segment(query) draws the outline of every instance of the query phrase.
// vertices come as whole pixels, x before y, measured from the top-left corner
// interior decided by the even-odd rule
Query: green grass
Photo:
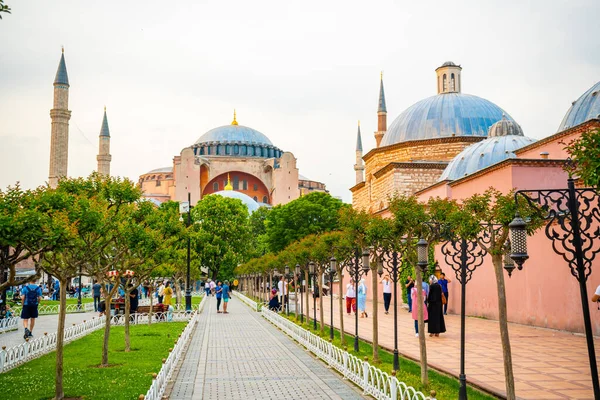
[[[186,322],[175,322],[149,325],[131,325],[131,352],[124,353],[124,327],[112,327],[109,346],[109,363],[114,366],[107,368],[97,368],[101,361],[103,330],[96,331],[85,337],[65,346],[64,361],[64,377],[65,397],[89,399],[137,399],[140,394],[145,394],[152,383],[152,373],[158,373],[162,364],[162,358],[166,358],[176,339],[185,326]],[[55,367],[55,353],[52,352],[1,375],[2,398],[11,399],[49,399],[54,397]]]
[[[40,305],[57,305],[61,302],[58,300],[40,300]],[[77,304],[78,300],[77,298],[67,298],[66,301],[67,305],[73,304]],[[86,297],[82,298],[82,303],[91,303],[93,302],[93,298],[84,298]]]

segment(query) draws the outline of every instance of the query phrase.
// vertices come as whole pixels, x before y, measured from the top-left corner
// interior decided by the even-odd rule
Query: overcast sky
[[[112,174],[126,176],[136,181],[139,175],[152,169],[172,165],[172,158],[211,128],[231,123],[234,107],[240,124],[262,131],[277,146],[296,155],[301,174],[326,183],[332,194],[349,202],[356,175],[353,170],[357,120],[361,121],[365,153],[373,147],[380,73],[383,69],[389,123],[411,104],[436,93],[435,68],[449,60],[462,65],[463,92],[486,98],[506,110],[522,127],[526,135],[538,139],[555,133],[570,104],[600,79],[600,0],[540,1],[328,1],[155,1],[5,0],[13,10],[0,21],[0,188],[19,181],[27,189],[45,183],[48,174],[53,82],[63,44],[70,83],[69,107],[71,111],[68,176],[86,176],[95,169],[103,108],[106,104],[111,134]]]

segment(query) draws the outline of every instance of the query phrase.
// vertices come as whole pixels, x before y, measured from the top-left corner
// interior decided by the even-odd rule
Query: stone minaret
[[[54,83],[54,94],[53,107],[50,111],[51,121],[51,139],[49,177],[49,184],[52,188],[56,187],[60,178],[67,176],[69,123],[71,113],[68,109],[69,84],[66,66],[64,56],[64,48],[63,48],[59,64]]]
[[[376,147],[379,147],[382,139],[387,130],[387,111],[386,106],[382,74],[381,72],[380,79],[380,89],[378,107],[378,112],[377,110],[378,118],[378,130],[375,134],[376,143]]]
[[[356,164],[354,165],[354,169],[356,173],[356,185],[364,181],[364,169],[365,169],[362,157],[363,155],[362,141],[361,137],[360,124],[359,120],[358,125],[357,139],[355,155],[356,159]]]
[[[100,175],[110,176],[110,163],[112,158],[110,154],[110,135],[106,111],[106,106],[104,109],[104,115],[100,133],[99,136],[99,153],[97,159],[98,164],[97,171]]]

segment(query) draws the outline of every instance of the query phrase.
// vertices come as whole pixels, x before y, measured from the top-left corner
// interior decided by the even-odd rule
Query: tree
[[[585,184],[596,188],[600,188],[600,129],[597,129],[584,132],[578,139],[567,144],[565,148],[570,155],[575,161],[574,172],[582,179]]]
[[[341,200],[334,198],[328,194],[319,192],[315,192],[299,198],[287,204],[275,206],[267,216],[265,221],[267,240],[270,250],[275,253],[279,252],[293,242],[311,234],[319,234],[337,229],[339,225],[338,220],[338,211],[344,207],[349,207],[349,205],[344,205]]]
[[[248,208],[239,200],[210,194],[198,202],[191,212],[193,222],[198,225],[195,237],[194,246],[200,259],[201,265],[209,269],[209,274],[214,281],[218,278],[225,279],[231,279],[236,266],[244,260],[247,253],[250,240],[250,230],[248,222]]]
[[[249,256],[255,257],[259,257],[269,252],[269,247],[266,232],[266,221],[271,209],[266,207],[260,207],[249,216],[249,227],[251,236],[252,244],[249,249]]]
[[[7,5],[4,4],[4,0],[0,0],[0,19],[2,19],[2,12],[10,14],[11,12],[11,8]]]

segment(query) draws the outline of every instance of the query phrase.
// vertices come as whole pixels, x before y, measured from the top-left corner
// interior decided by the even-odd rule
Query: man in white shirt
[[[161,282],[159,287],[158,288],[158,303],[162,303],[163,301],[164,293],[165,285],[164,287],[164,282]]]
[[[348,285],[347,283],[346,292],[346,304],[347,314],[351,316],[351,308],[354,313],[356,313],[356,294],[355,287],[353,279],[350,279],[350,283]]]
[[[282,275],[278,283],[278,295],[280,304],[283,306],[284,302],[284,279]]]
[[[216,283],[212,280],[210,282],[210,287],[211,293],[214,297],[215,293]]]

